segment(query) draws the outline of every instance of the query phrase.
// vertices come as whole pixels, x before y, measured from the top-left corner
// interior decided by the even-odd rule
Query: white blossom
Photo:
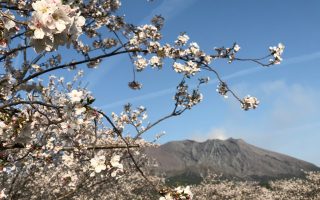
[[[67,155],[65,152],[62,157],[63,163],[69,167],[71,167],[74,163],[74,156],[72,152],[70,155]]]
[[[10,17],[11,19],[9,19],[10,18],[4,17],[1,16],[1,20],[2,20],[4,24],[4,28],[8,30],[9,30],[16,27],[16,23],[12,20],[10,20],[13,19],[15,19],[15,16],[8,10],[4,12],[6,15]]]
[[[281,56],[285,48],[285,46],[281,43],[279,43],[278,46],[269,47],[269,49],[274,58],[274,60],[271,59],[270,61],[275,64],[280,64],[282,60],[282,57]]]
[[[253,109],[257,108],[257,107],[259,103],[258,99],[254,97],[252,97],[250,95],[246,96],[246,97],[242,99],[242,101],[241,105],[242,109],[246,110]]]
[[[149,62],[151,66],[155,66],[158,67],[162,65],[162,63],[161,59],[157,56],[152,56]]]
[[[82,27],[85,23],[84,17],[80,16],[80,13],[73,9],[68,5],[63,5],[61,0],[39,0],[31,4],[34,10],[31,19],[28,25],[33,32],[31,43],[35,48],[36,52],[40,52],[44,50],[49,51],[56,49],[61,45],[69,44],[73,41],[77,41],[78,37],[82,32]]]
[[[69,96],[72,103],[76,103],[80,102],[83,97],[83,91],[73,90],[69,93],[68,92],[68,96]]]
[[[147,60],[141,56],[139,55],[138,54],[137,59],[134,63],[138,71],[142,71],[148,64]]]
[[[190,39],[188,35],[184,34],[181,34],[181,36],[180,34],[175,42],[176,45],[185,45],[188,41]]]
[[[2,135],[4,131],[4,129],[8,126],[2,121],[0,121],[0,135]]]
[[[176,72],[180,73],[184,71],[185,67],[186,66],[182,64],[177,62],[174,62],[173,67]]]
[[[77,106],[75,109],[75,113],[76,115],[80,115],[86,111],[86,108],[81,106]]]
[[[111,159],[110,162],[111,166],[115,168],[112,172],[111,175],[111,177],[115,177],[118,175],[116,174],[123,171],[123,166],[120,162],[120,158],[122,158],[118,155],[114,155]]]
[[[235,52],[237,52],[242,48],[237,44],[236,44],[233,49],[234,49]]]
[[[77,128],[76,124],[72,122],[71,123],[69,122],[62,122],[60,125],[63,131],[64,132],[70,134],[74,134],[74,133]]]
[[[105,163],[106,159],[105,156],[101,155],[103,156],[98,156],[96,155],[95,157],[90,160],[91,166],[95,169],[93,170],[97,173],[100,173],[101,171],[106,170],[106,166]]]
[[[18,30],[19,32],[19,28],[14,20],[15,20],[15,15],[14,15],[9,11],[11,10],[6,10],[0,16],[0,22],[2,29],[1,27],[0,34],[0,47],[5,48],[7,47],[11,40],[11,38]]]
[[[174,70],[179,73],[183,73],[187,75],[196,75],[194,74],[200,71],[200,69],[197,63],[196,63],[192,61],[188,61],[187,63],[186,61],[186,65],[180,64],[182,63],[175,62],[173,65]]]
[[[31,67],[36,70],[39,70],[41,67],[40,66],[36,64],[32,64]]]
[[[123,169],[123,166],[120,162],[120,158],[122,158],[118,155],[115,155],[111,158],[110,163],[112,166],[113,167],[120,168],[118,169]]]
[[[0,195],[0,199],[4,199],[8,196],[5,194],[5,189],[6,191],[5,187],[3,190],[2,188]]]
[[[192,42],[191,44],[190,42],[189,48],[190,52],[195,56],[197,56],[200,51],[200,48],[198,44],[194,42]]]

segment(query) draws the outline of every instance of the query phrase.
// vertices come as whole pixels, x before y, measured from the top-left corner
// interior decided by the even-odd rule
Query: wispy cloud
[[[315,53],[303,55],[290,58],[284,60],[282,64],[282,66],[284,65],[288,65],[300,63],[308,61],[320,59],[320,52],[315,52]]]
[[[166,95],[173,92],[175,90],[172,88],[168,88],[170,89],[166,89],[159,91],[147,94],[135,97],[125,99],[118,101],[114,103],[104,105],[99,107],[99,108],[104,109],[113,108],[111,107],[121,106],[129,102],[133,102],[141,100],[152,99],[157,97]]]
[[[163,0],[161,4],[156,8],[146,17],[142,21],[142,23],[145,23],[149,22],[152,17],[156,15],[160,15],[161,14],[166,20],[167,21],[175,16],[176,16],[192,5],[192,4],[196,2],[196,0]]]
[[[88,89],[91,90],[96,87],[97,87],[97,84],[101,83],[101,79],[102,81],[106,76],[106,74],[110,72],[113,68],[119,65],[119,63],[125,59],[127,55],[121,55],[111,58],[108,59],[110,60],[105,60],[104,62],[99,65],[99,69],[93,69],[89,71],[88,70],[88,74],[83,81],[83,83],[89,83],[88,85]],[[130,67],[129,65],[128,67]],[[101,69],[102,68],[104,69]]]
[[[263,84],[261,88],[265,96],[272,96],[271,104],[272,109],[265,113],[269,115],[270,122],[269,120],[270,125],[268,125],[276,130],[280,130],[290,128],[294,125],[301,124],[306,124],[310,122],[309,120],[313,118],[318,115],[317,109],[320,98],[317,91],[313,88],[304,86],[299,84],[293,84],[289,85],[283,81],[274,81]]]

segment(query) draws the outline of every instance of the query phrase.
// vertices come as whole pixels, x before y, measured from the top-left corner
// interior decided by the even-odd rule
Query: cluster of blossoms
[[[280,64],[282,60],[282,57],[281,56],[285,48],[285,46],[281,43],[279,43],[278,46],[269,47],[269,49],[271,53],[272,56],[273,54],[274,59],[271,59],[270,62],[274,64]]]
[[[175,59],[180,59],[184,61],[184,65],[178,62],[174,62],[173,67],[173,68],[177,73],[181,73],[188,77],[193,76],[199,72],[201,71],[201,65],[208,65],[212,62],[213,56],[205,54],[200,48],[198,44],[194,42],[191,42],[188,47],[184,49],[180,48],[176,48],[168,46],[164,47],[165,49],[163,50],[167,56],[172,58]],[[178,40],[175,42],[178,47],[181,46],[185,46],[190,38],[185,34],[178,36]]]
[[[147,117],[146,108],[142,106],[140,106],[133,110],[131,104],[128,104],[124,106],[124,111],[120,113],[119,117],[117,114],[113,113],[112,112],[112,117],[118,129],[123,130],[126,125],[131,125],[138,129],[139,127],[143,132],[144,128],[142,125],[144,120],[146,120],[148,116]]]
[[[140,26],[138,27],[133,31],[134,33],[133,37],[129,40],[129,44],[132,45],[132,48],[137,47],[138,47],[142,44],[146,43],[148,40],[155,41],[159,40],[161,39],[161,35],[157,27],[156,27],[152,25],[143,25],[145,26]]]
[[[218,85],[216,90],[218,93],[226,98],[228,98],[227,93],[229,90],[226,84],[227,83],[221,82],[220,81],[219,85]]]
[[[142,88],[142,84],[136,81],[131,81],[133,82],[129,82],[128,85],[130,88],[134,90],[138,90]]]
[[[152,56],[149,61],[140,55],[138,55],[135,62],[134,61],[134,65],[135,65],[138,72],[142,71],[144,69],[149,65],[154,68],[154,67],[159,68],[161,68],[163,64],[161,58],[157,56]]]
[[[183,187],[179,186],[180,187],[175,188],[169,192],[170,191],[166,191],[162,192],[166,194],[164,194],[164,197],[160,197],[159,200],[189,200],[193,198],[193,195],[190,189],[190,186]]]
[[[147,49],[149,53],[157,53],[159,50],[161,46],[159,42],[155,41],[150,41],[147,45]]]
[[[72,103],[78,103],[84,98],[83,94],[84,95],[83,91],[73,90],[69,93],[68,92],[68,96],[69,96]]]
[[[112,183],[112,179],[119,179],[124,171],[124,165],[120,155],[126,156],[126,152],[116,148],[120,145],[127,146],[124,142],[119,141],[119,138],[115,137],[113,130],[103,125],[102,120],[102,115],[89,105],[92,105],[93,98],[87,90],[83,89],[72,89],[72,83],[64,83],[64,79],[51,76],[48,85],[41,85],[41,91],[36,95],[28,94],[27,97],[31,102],[39,102],[43,99],[47,99],[46,103],[26,105],[17,107],[22,111],[11,116],[5,116],[1,112],[0,121],[1,131],[0,176],[7,180],[7,184],[12,184],[13,190],[26,196],[33,197],[39,197],[34,189],[36,188],[44,192],[50,192],[48,198],[55,199],[74,190],[80,185],[84,183],[89,187],[102,179]],[[140,117],[146,119],[145,108],[140,107],[136,110],[128,111],[131,120]],[[1,195],[3,197],[14,198],[8,190],[3,189]],[[147,144],[136,139],[135,144],[142,147]],[[19,176],[16,183],[16,175],[21,173],[25,175]],[[113,149],[106,151],[110,146],[115,146],[114,151]],[[28,184],[23,185],[19,184],[25,182],[21,180],[27,180]],[[82,74],[82,71],[76,75],[75,79]],[[16,101],[21,101],[24,99],[16,99]],[[130,169],[127,165],[126,171]],[[65,88],[68,92],[62,90]]]
[[[226,180],[222,179],[216,175],[209,175],[200,185],[196,185],[192,187],[193,197],[200,200],[212,199],[216,200],[221,199],[246,199],[269,200],[279,199],[283,200],[287,199],[294,200],[320,199],[320,172],[306,172],[306,178],[304,179],[292,178],[294,179],[282,179],[274,181],[271,181],[263,185],[257,182],[250,182]]]
[[[144,44],[149,53],[153,53],[157,55],[151,57],[149,61],[145,58],[140,55],[137,56],[134,64],[137,70],[137,71],[141,71],[149,65],[153,67],[161,68],[163,64],[163,59],[167,57],[176,60],[181,59],[185,62],[183,64],[177,61],[173,62],[173,69],[178,73],[180,73],[188,77],[193,76],[201,70],[201,64],[210,64],[213,58],[212,56],[206,54],[202,51],[197,43],[191,42],[187,47],[183,48],[182,47],[187,45],[188,39],[189,41],[189,36],[185,34],[179,35],[175,42],[175,46],[171,46],[170,44],[166,44],[161,46],[159,42],[153,40],[156,40],[160,38],[154,38],[150,41],[147,41],[148,37],[144,37],[144,32],[137,32],[139,33],[143,33],[141,37],[135,35],[130,41],[131,48],[137,48]]]
[[[142,71],[148,64],[147,60],[140,55],[139,56],[138,54],[137,59],[134,63],[134,64],[136,67],[137,71]]]
[[[178,85],[176,94],[175,94],[174,98],[177,104],[178,105],[188,109],[190,109],[194,106],[202,101],[203,97],[203,96],[199,91],[198,89],[194,89],[190,94],[188,90],[188,85],[183,81]]]
[[[184,65],[180,63],[175,62],[173,65],[174,70],[179,73],[183,73],[189,76],[191,75],[195,75],[196,73],[200,71],[200,65],[192,61],[189,61],[184,64],[186,65]]]
[[[100,173],[102,171],[106,169],[106,164],[105,166],[106,159],[104,155],[98,156],[96,155],[95,157],[90,160],[91,165],[96,173]],[[90,176],[94,176],[94,172],[93,174]]]
[[[76,8],[71,8],[70,5],[63,5],[61,0],[40,0],[32,3],[33,10],[32,17],[29,23],[29,26],[33,33],[31,41],[37,52],[40,52],[44,50],[51,51],[58,48],[59,45],[71,44],[71,42],[76,41],[82,32],[82,27],[85,23],[85,18],[78,12]]]
[[[214,49],[217,53],[217,57],[221,58],[225,58],[228,59],[228,63],[232,63],[236,58],[236,54],[240,51],[241,47],[236,43],[235,42],[231,48],[220,47],[220,48],[215,47]]]
[[[16,34],[19,30],[19,28],[13,20],[15,19],[15,16],[8,10],[4,12],[2,12],[2,14],[0,17],[0,47],[4,48],[7,47],[8,43],[10,43],[11,37]]]
[[[176,41],[175,42],[176,45],[181,46],[185,45],[188,41],[190,39],[189,36],[184,33],[180,35],[179,35]]]
[[[111,158],[110,163],[110,165],[106,165],[106,157],[103,155],[97,155],[91,159],[90,162],[94,172],[91,173],[90,176],[95,176],[95,173],[99,173],[104,170],[108,169],[113,168],[111,173],[111,177],[116,177],[118,172],[123,172],[123,166],[120,162],[120,158],[122,158],[118,155],[115,155]]]
[[[118,155],[114,155],[111,159],[110,164],[111,164],[111,168],[112,167],[116,170],[113,170],[113,172],[111,174],[112,177],[116,177],[117,175],[117,173],[122,172],[123,172],[123,164],[120,163],[120,158],[122,158]]]
[[[259,103],[258,99],[256,97],[252,97],[249,95],[247,96],[246,97],[242,99],[241,108],[244,110],[254,109],[258,107]]]
[[[163,64],[162,61],[162,59],[160,57],[156,56],[152,56],[150,60],[149,59],[149,64],[153,67],[161,68]]]
[[[257,182],[245,181],[240,181],[224,179],[217,175],[208,175],[200,184],[191,186],[172,188],[174,189],[164,189],[159,192],[163,195],[158,199],[163,200],[183,200],[190,199],[204,200],[211,199],[215,200],[226,199],[241,199],[264,200],[272,200],[276,199],[283,200],[289,199],[296,200],[300,200],[319,199],[320,195],[319,184],[320,175],[319,172],[308,172],[305,179],[282,179],[262,184]],[[113,194],[109,192],[105,194],[109,199],[134,199],[138,197],[144,199],[155,199],[154,192],[148,188],[150,188],[148,182],[145,182],[134,173],[132,176],[128,177],[124,176],[118,180],[121,184],[120,192]],[[150,176],[150,179],[157,183],[158,183],[160,178]],[[133,192],[138,189],[141,193],[138,195]],[[113,187],[108,186],[109,191],[114,188]]]
[[[2,189],[0,195],[0,199],[4,199],[8,196],[5,194],[5,189]]]

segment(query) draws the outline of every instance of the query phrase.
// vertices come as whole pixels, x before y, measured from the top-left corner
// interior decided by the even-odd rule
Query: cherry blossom
[[[115,155],[111,158],[110,162],[111,166],[117,169],[112,171],[114,172],[111,173],[112,178],[113,177],[116,177],[118,172],[122,172],[123,170],[123,166],[120,162],[120,157],[119,155]]]
[[[8,196],[5,194],[5,190],[7,189],[2,189],[0,195],[0,199],[4,199]]]
[[[149,62],[151,66],[156,67],[161,67],[162,66],[162,62],[160,58],[157,56],[152,56]]]
[[[183,114],[199,104],[203,100],[202,85],[207,83],[212,75],[218,82],[217,92],[222,96],[231,95],[238,101],[244,110],[255,109],[259,103],[258,99],[249,96],[240,99],[230,85],[226,83],[220,75],[215,61],[220,60],[234,64],[241,61],[249,61],[265,67],[280,63],[285,46],[280,43],[266,51],[267,56],[262,59],[248,59],[240,57],[240,46],[236,43],[209,51],[205,51],[185,33],[178,34],[176,41],[163,40],[162,28],[165,22],[163,17],[159,15],[150,18],[150,23],[142,24],[131,24],[120,8],[122,1],[118,0],[95,1],[69,0],[36,0],[28,1],[19,0],[15,1],[3,1],[0,13],[0,60],[3,68],[0,77],[0,176],[2,180],[0,198],[17,199],[100,199],[103,195],[107,199],[149,199],[160,198],[160,194],[168,198],[177,199],[193,199],[192,190],[198,187],[187,187],[167,188],[161,179],[144,172],[148,165],[156,165],[153,160],[145,157],[143,151],[144,147],[157,147],[156,141],[165,134],[157,134],[154,141],[145,141],[143,136],[164,121]],[[132,73],[131,79],[125,81],[130,89],[139,90],[145,83],[138,78],[144,76],[147,67],[155,68],[159,71],[165,69],[171,70],[180,79],[172,98],[172,108],[163,116],[150,116],[145,107],[125,104],[122,110],[107,112],[99,107],[95,97],[82,82],[85,72],[84,68],[95,69],[109,58],[126,54],[132,68],[128,73]],[[63,77],[58,76],[57,70],[75,75]],[[138,196],[135,191],[145,191]],[[198,80],[198,84],[194,85],[194,80]]]
[[[257,107],[259,103],[258,99],[254,97],[252,97],[250,95],[246,96],[244,99],[243,97],[242,103],[241,105],[242,109],[246,110],[253,109],[257,108]]]
[[[138,54],[137,59],[134,63],[138,71],[142,71],[148,64],[147,60],[140,55],[139,56]]]
[[[70,166],[74,165],[74,156],[72,152],[70,155],[64,154],[62,157],[62,159],[65,165],[69,166],[67,167],[72,167]]]
[[[178,199],[181,200],[192,199],[193,197],[193,195],[190,189],[190,186],[183,187],[179,186],[180,187],[175,188],[171,191],[170,191],[163,196],[165,197],[160,197],[159,200],[174,200]]]
[[[81,106],[77,106],[75,109],[75,113],[76,115],[80,115],[86,111],[86,108]]]
[[[235,52],[238,52],[241,48],[237,43],[233,48]]]
[[[101,155],[103,156],[96,156],[90,160],[91,165],[96,173],[100,173],[102,171],[106,169],[106,167],[105,163],[106,159],[105,156]]]
[[[83,91],[73,90],[68,94],[72,103],[76,103],[80,102],[83,97]]]
[[[181,34],[181,36],[180,34],[175,42],[176,45],[185,45],[188,41],[190,39],[188,35],[184,34]]]
[[[269,49],[274,58],[274,61],[272,58],[270,61],[275,64],[280,64],[282,60],[282,57],[281,56],[285,48],[285,46],[281,43],[279,43],[278,46],[269,47]]]
[[[219,85],[218,85],[216,90],[218,93],[226,98],[228,98],[227,93],[229,90],[226,84],[227,83],[221,82],[220,81]]]
[[[8,10],[4,11],[0,17],[0,47],[5,48],[7,47],[8,43],[10,43],[12,35],[13,36],[18,30],[19,32],[19,28],[15,22],[15,16]]]
[[[77,41],[78,38],[82,31],[81,27],[85,24],[85,20],[83,16],[76,12],[76,9],[72,9],[69,5],[63,5],[61,1],[40,0],[33,3],[32,4],[34,11],[32,14],[32,18],[29,24],[30,29],[34,31],[31,42],[34,45],[37,52],[40,52],[44,50],[49,51],[56,49],[60,45],[69,44],[73,41]]]

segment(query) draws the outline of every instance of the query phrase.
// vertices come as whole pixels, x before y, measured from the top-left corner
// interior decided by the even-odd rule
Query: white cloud
[[[301,126],[302,124],[309,123],[311,119],[315,119],[318,114],[318,102],[320,101],[320,97],[317,92],[312,88],[304,86],[300,84],[289,84],[282,81],[276,81],[272,82],[269,82],[262,85],[261,89],[266,97],[267,104],[270,104],[271,109],[265,113],[268,115],[270,126],[274,128],[279,130],[284,129],[290,129],[294,126]]]
[[[259,91],[261,88],[261,90],[264,94],[265,95],[271,95],[276,92],[279,93],[279,91],[284,91],[286,90],[288,86],[286,84],[283,80],[275,80],[277,81],[267,82],[264,83],[260,86]]]
[[[212,129],[210,133],[209,131],[208,138],[209,139],[216,139],[223,140],[227,139],[227,137],[225,129],[218,128],[216,129]]]
[[[196,141],[201,142],[205,141],[209,139],[213,139],[226,140],[228,138],[226,132],[226,130],[222,128],[213,128],[207,133],[195,133],[191,136],[191,140],[192,139]]]

